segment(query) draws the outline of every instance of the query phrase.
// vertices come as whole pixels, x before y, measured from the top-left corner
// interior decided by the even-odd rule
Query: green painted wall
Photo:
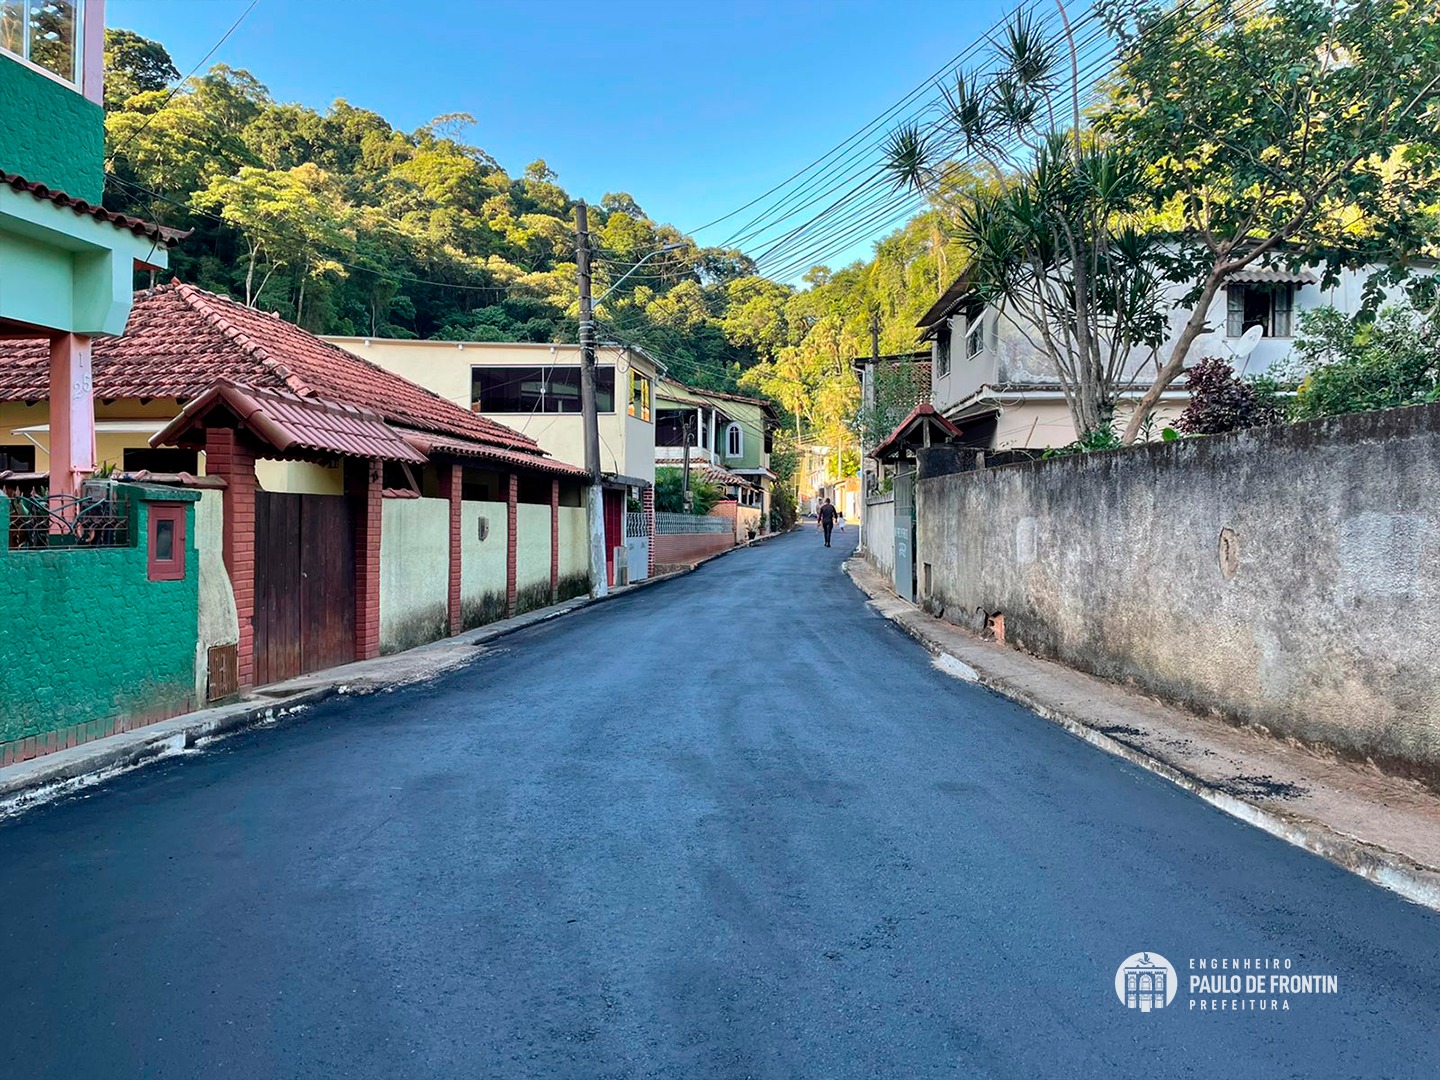
[[[0,56],[0,101],[3,105],[3,121],[0,125],[0,170],[11,172],[92,203],[100,203],[103,188],[104,110],[78,92],[38,73],[8,57]]]
[[[96,725],[87,738],[182,712],[195,706],[195,663],[198,628],[198,573],[193,506],[187,508],[186,578],[176,582],[154,582],[147,580],[148,501],[191,501],[196,493],[130,488],[136,545],[128,548],[12,551],[0,540],[0,745],[84,724]],[[9,533],[10,501],[0,496],[0,538]]]

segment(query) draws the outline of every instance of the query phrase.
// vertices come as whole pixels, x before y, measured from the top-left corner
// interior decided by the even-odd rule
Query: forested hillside
[[[412,132],[398,130],[376,113],[337,100],[324,112],[274,100],[259,77],[221,64],[182,84],[164,46],[120,29],[107,37],[108,206],[195,232],[171,256],[175,275],[294,320],[315,332],[488,341],[575,340],[574,196],[541,160],[514,173],[469,140],[483,140],[483,127],[466,115],[443,116]],[[631,196],[622,192],[591,199],[597,294],[642,257],[671,242],[684,245],[641,266],[598,310],[603,335],[646,346],[664,361],[675,378],[717,389],[745,388],[775,396],[806,435],[846,441],[857,401],[848,358],[870,350],[870,320],[878,314],[885,351],[913,348],[915,315],[930,303],[953,264],[930,217],[921,217],[880,244],[876,261],[839,270],[814,269],[800,289],[757,276],[752,261],[738,251],[702,247],[670,225],[654,222]]]

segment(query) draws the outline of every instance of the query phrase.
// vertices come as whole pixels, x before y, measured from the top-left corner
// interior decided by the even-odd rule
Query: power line
[[[250,0],[250,2],[217,42],[211,48],[170,91],[157,109],[149,115],[141,125],[122,143],[108,154],[105,160],[106,165],[111,163],[116,155],[148,127],[150,123],[170,102],[189,79],[220,49],[256,6],[260,0]]]

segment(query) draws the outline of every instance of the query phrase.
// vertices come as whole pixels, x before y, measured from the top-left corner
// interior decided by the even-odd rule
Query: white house
[[[984,433],[992,449],[1040,449],[1065,445],[1078,438],[1053,366],[1003,310],[982,302],[963,273],[919,320],[922,341],[930,341],[932,402],[945,417],[960,424],[969,437]],[[1372,270],[1343,271],[1334,287],[1323,287],[1320,268],[1296,271],[1255,267],[1237,273],[1218,294],[1207,317],[1211,330],[1191,347],[1190,363],[1209,357],[1228,359],[1240,374],[1262,374],[1290,358],[1301,312],[1328,305],[1350,315],[1360,311],[1365,283]],[[1135,376],[1134,388],[1121,397],[1119,419],[1128,419],[1127,401],[1133,403],[1144,391],[1192,312],[1180,303],[1186,289],[1178,285],[1170,287],[1173,301],[1168,339],[1156,353],[1139,347],[1132,353],[1130,370]],[[1157,426],[1175,419],[1189,401],[1182,377],[1166,391],[1155,411]],[[1261,330],[1258,342],[1244,334],[1254,326]]]

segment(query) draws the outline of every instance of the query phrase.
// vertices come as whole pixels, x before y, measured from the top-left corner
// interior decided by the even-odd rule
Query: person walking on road
[[[827,498],[817,513],[817,527],[823,530],[824,540],[824,545],[830,548],[832,533],[837,517],[836,509]]]

